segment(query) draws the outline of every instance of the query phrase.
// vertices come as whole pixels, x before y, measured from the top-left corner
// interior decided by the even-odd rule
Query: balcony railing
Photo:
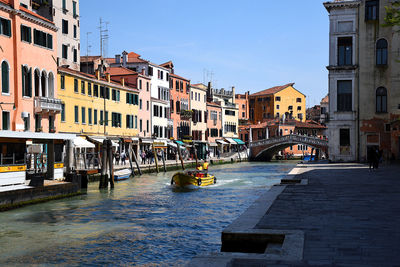
[[[40,112],[50,112],[48,111],[57,112],[61,112],[62,108],[62,101],[59,99],[44,97],[39,97],[35,97],[34,101],[35,111],[35,112],[39,113]]]

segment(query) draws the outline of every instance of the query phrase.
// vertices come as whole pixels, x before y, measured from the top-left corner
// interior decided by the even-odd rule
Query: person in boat
[[[203,164],[202,169],[205,173],[208,173],[208,168],[209,164],[207,160],[208,159],[205,159]]]
[[[201,164],[198,164],[196,168],[196,170],[201,171],[203,170],[203,168]]]

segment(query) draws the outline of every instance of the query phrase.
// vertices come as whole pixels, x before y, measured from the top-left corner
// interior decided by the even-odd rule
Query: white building
[[[400,63],[399,59],[400,43],[400,26],[383,27],[387,7],[395,1],[389,0],[337,0],[324,3],[330,17],[330,32],[329,73],[329,121],[328,125],[329,155],[333,161],[366,161],[371,151],[378,149],[382,153],[382,157],[387,160],[400,157],[400,90]]]

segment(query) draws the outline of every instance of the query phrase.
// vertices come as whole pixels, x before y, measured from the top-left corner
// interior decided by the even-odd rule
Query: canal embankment
[[[400,165],[388,165],[371,172],[365,164],[319,164],[298,164],[279,185],[274,186],[262,196],[229,226],[223,230],[221,237],[222,242],[221,251],[195,257],[188,266],[240,266],[252,264],[256,266],[297,266],[310,265],[315,266],[350,265],[375,266],[392,266],[400,262],[400,249],[397,244],[400,236],[400,230],[398,226],[400,222],[400,190]]]

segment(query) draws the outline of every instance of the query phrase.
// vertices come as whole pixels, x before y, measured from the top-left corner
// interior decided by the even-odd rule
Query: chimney
[[[115,55],[115,62],[116,64],[120,64],[121,60],[121,55],[117,54],[119,55]]]
[[[18,0],[10,0],[9,3],[12,7],[13,5],[13,8],[18,9],[19,9],[20,3],[20,1]]]
[[[235,104],[235,88],[236,87],[232,86],[232,103]]]
[[[212,91],[212,85],[211,80],[209,83],[208,81],[207,92],[207,97],[209,102],[212,102],[213,98]]]
[[[142,68],[141,74],[144,75],[145,75],[145,68]]]
[[[127,56],[128,54],[125,50],[122,54],[122,66],[125,67],[126,67],[127,63]]]
[[[125,78],[121,77],[121,83],[124,88],[125,86]]]
[[[95,72],[95,77],[96,75],[97,80],[100,80],[100,71],[98,68]]]
[[[106,78],[108,83],[109,82],[110,84],[111,80],[111,76],[110,73],[106,73]]]

